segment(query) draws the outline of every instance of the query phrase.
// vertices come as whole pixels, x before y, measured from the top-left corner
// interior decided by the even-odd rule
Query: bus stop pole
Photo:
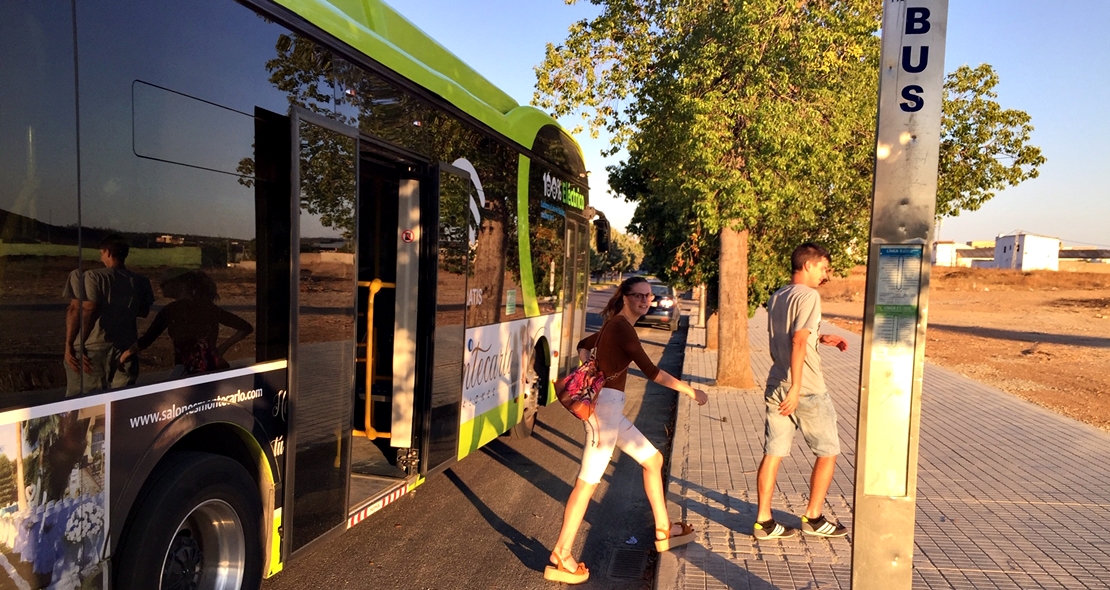
[[[864,322],[857,435],[851,586],[854,590],[911,590],[912,584],[919,420],[930,270],[930,251],[935,213],[948,0],[884,0],[878,116]]]

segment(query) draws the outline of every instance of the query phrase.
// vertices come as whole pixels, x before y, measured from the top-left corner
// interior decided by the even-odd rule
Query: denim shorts
[[[779,412],[779,405],[784,399],[789,389],[786,384],[775,386],[768,386],[765,392],[766,415],[764,455],[782,457],[789,456],[795,430],[801,430],[804,438],[811,451],[818,457],[836,456],[840,452],[836,412],[828,393],[814,394],[802,394],[795,412],[790,416],[782,416]]]

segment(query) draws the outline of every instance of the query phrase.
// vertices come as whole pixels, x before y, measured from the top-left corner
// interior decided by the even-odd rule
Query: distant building
[[[1059,270],[1077,272],[1110,272],[1110,249],[1073,248],[1065,247],[1059,251]]]
[[[957,251],[961,246],[951,241],[939,241],[934,243],[932,263],[936,266],[957,266]]]
[[[185,237],[175,236],[166,234],[156,237],[156,243],[168,244],[175,245],[183,245],[185,241]]]
[[[1025,233],[1019,231],[1009,235],[999,236],[995,242],[993,259],[995,268],[1025,271],[1040,270],[1048,270],[1057,271],[1059,267],[1059,255],[1062,242],[1057,238]]]
[[[969,247],[960,247],[956,252],[957,258],[957,262],[956,266],[975,268],[995,268],[995,263],[994,259],[995,251],[993,247]]]
[[[1011,234],[1000,236],[995,241],[971,241],[964,243],[949,241],[938,241],[933,244],[932,261],[934,266],[1011,269],[1025,271],[1044,270],[1081,272],[1110,273],[1110,249],[1079,247],[1064,247],[1058,238],[1017,231]]]
[[[976,242],[958,243],[951,241],[939,241],[934,243],[932,261],[935,266],[975,268],[994,268],[994,242]]]

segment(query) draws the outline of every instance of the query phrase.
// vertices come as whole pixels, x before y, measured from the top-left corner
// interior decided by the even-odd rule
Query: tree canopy
[[[1039,149],[1031,144],[1031,116],[1022,111],[1002,108],[996,101],[995,87],[1000,78],[989,64],[982,64],[977,67],[961,66],[945,78],[936,213],[937,217],[956,216],[962,211],[974,211],[1006,186],[1014,186],[1039,175],[1038,167],[1047,161]]]
[[[676,287],[719,282],[720,338],[717,384],[752,387],[744,309],[750,314],[789,278],[789,252],[802,241],[817,241],[829,249],[834,268],[843,270],[862,261],[866,253],[873,171],[882,3],[866,0],[590,0],[604,8],[600,16],[573,24],[563,45],[550,45],[537,71],[536,103],[560,116],[579,114],[595,134],[604,127],[612,134],[611,154],[627,148],[628,158],[609,170],[611,188],[638,205],[629,230],[641,237],[647,263]],[[1034,176],[1043,159],[1029,142],[1029,115],[999,108],[992,90],[998,79],[988,66],[959,69],[947,80],[938,215],[976,208],[1001,188]]]
[[[770,0],[672,2],[657,0],[606,1],[602,16],[574,25],[564,46],[549,46],[544,64],[538,68],[537,103],[561,115],[581,112],[595,131],[603,126],[614,134],[614,149],[627,148],[629,159],[610,169],[611,187],[639,206],[629,230],[641,236],[647,260],[675,283],[685,286],[716,277],[717,236],[724,225],[751,231],[750,269],[754,303],[763,301],[764,287],[783,277],[782,255],[804,238],[826,242],[839,261],[866,233],[861,222],[869,196],[877,76],[879,7],[865,0],[784,3]]]
[[[593,0],[605,8],[598,18],[573,24],[563,45],[549,45],[544,62],[537,69],[536,103],[560,116],[579,114],[594,133],[603,128],[613,134],[612,152],[626,148],[629,157],[609,170],[610,188],[638,205],[628,231],[641,237],[646,262],[672,283],[684,287],[717,280],[720,229],[726,226],[750,231],[749,303],[752,310],[789,277],[788,254],[801,240],[819,241],[830,249],[835,267],[842,270],[861,262],[866,253],[876,114],[881,5],[867,0],[731,1]],[[1035,177],[1044,157],[1030,142],[1030,115],[998,106],[993,90],[999,78],[987,64],[956,69],[946,79],[937,217],[975,209],[1001,189]]]

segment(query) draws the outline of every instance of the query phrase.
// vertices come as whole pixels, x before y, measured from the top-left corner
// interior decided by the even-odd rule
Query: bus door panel
[[[400,183],[397,237],[396,288],[395,313],[393,367],[393,384],[390,445],[400,448],[411,448],[414,442],[413,427],[415,416],[416,366],[418,306],[420,291],[419,279],[421,259],[420,252],[420,181],[415,179],[403,179]]]
[[[412,166],[398,159],[371,138],[363,137],[360,141],[358,195],[358,219],[357,246],[358,278],[355,381],[352,426],[348,514],[358,513],[409,475],[407,471],[411,426],[397,427],[398,440],[394,444],[393,409],[395,394],[400,405],[408,404],[411,422],[411,385],[405,376],[415,374],[412,365],[402,372],[400,387],[394,381],[396,355],[395,334],[401,333],[401,348],[404,353],[413,337],[409,331],[397,327],[397,303],[410,297],[409,289],[417,287],[405,280],[398,284],[398,227],[402,196],[418,188],[418,181],[404,179],[415,173]],[[416,317],[414,313],[411,318],[401,317],[401,325]],[[398,297],[398,285],[404,292]]]
[[[439,221],[426,225],[426,229],[436,228],[437,275],[435,285],[434,332],[430,362],[427,368],[430,373],[425,419],[426,435],[424,445],[422,473],[432,473],[445,468],[457,460],[463,383],[463,365],[468,272],[471,252],[469,237],[471,218],[472,182],[469,173],[441,162],[436,203]]]
[[[576,273],[571,277],[576,284],[574,303],[576,314],[575,326],[572,332],[572,338],[576,342],[585,336],[587,302],[589,291],[589,258],[590,254],[589,239],[589,222],[584,220],[577,225],[578,237],[577,242],[578,248],[576,262]]]
[[[562,343],[560,361],[561,374],[566,374],[575,365],[569,364],[577,358],[577,354],[572,354],[581,334],[576,328],[579,321],[584,321],[584,310],[580,311],[576,309],[579,285],[575,278],[580,272],[584,272],[584,268],[579,268],[579,243],[577,237],[582,228],[582,224],[568,216],[566,220],[565,258],[566,266],[563,276],[564,285],[563,312],[561,339]]]
[[[291,244],[292,260],[289,368],[290,390],[289,462],[290,484],[286,489],[286,545],[292,555],[319,537],[346,524],[356,344],[356,241],[358,156],[357,132],[323,117],[294,108],[292,158],[294,168],[291,205]]]

